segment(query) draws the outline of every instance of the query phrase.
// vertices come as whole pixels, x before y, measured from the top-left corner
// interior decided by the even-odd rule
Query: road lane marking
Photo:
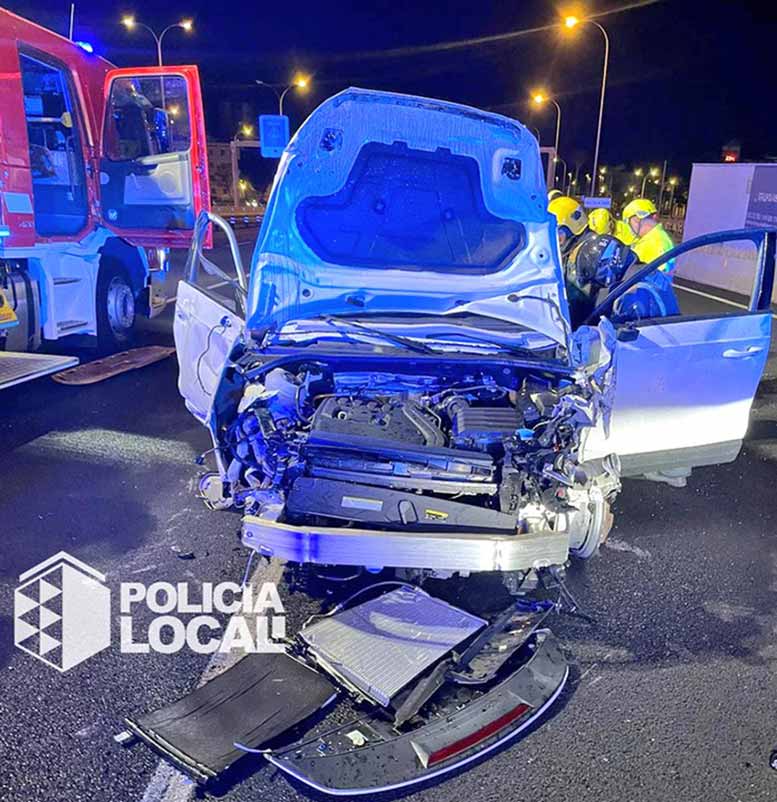
[[[160,760],[155,771],[150,780],[140,802],[190,802],[193,798],[197,784],[185,774],[164,760]],[[238,652],[217,652],[213,654],[196,686],[200,687],[206,682],[231,667],[244,655]],[[258,587],[267,582],[280,583],[285,563],[274,559],[267,563],[261,562],[252,575],[249,584]]]
[[[689,293],[697,295],[702,297],[745,310],[749,310],[749,306],[698,290],[683,286],[683,285],[675,283],[675,287]],[[777,319],[777,314],[772,313],[771,316],[773,319]]]

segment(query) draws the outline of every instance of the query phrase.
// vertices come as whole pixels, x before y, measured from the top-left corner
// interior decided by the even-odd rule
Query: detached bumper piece
[[[247,753],[234,745],[240,744],[251,749],[261,748],[274,738],[298,725],[325,706],[336,694],[336,688],[326,677],[314,671],[283,653],[250,654],[226,671],[175,703],[135,719],[126,719],[128,728],[150,746],[198,781],[203,782],[215,778]]]
[[[462,707],[454,698],[437,709],[437,716],[424,726],[400,735],[372,720],[356,720],[318,738],[303,740],[280,751],[267,755],[267,759],[281,770],[320,792],[336,795],[371,794],[410,786],[457,769],[490,752],[517,735],[537,719],[551,706],[562,690],[568,676],[568,668],[555,637],[546,629],[533,634],[528,644],[533,653],[524,665],[502,682]]]
[[[507,742],[541,716],[561,692],[569,671],[556,639],[548,629],[539,629],[546,612],[523,612],[516,604],[489,622],[408,585],[323,617],[302,630],[288,653],[250,655],[179,702],[126,723],[134,734],[201,783],[216,779],[248,751],[258,750],[280,770],[315,789],[332,795],[360,795],[409,786],[452,771]],[[321,712],[337,695],[338,703],[325,717]]]

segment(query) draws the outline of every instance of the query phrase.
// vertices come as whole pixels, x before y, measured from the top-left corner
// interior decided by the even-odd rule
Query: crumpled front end
[[[612,367],[606,327],[577,349],[581,363],[575,368],[464,354],[439,355],[354,354],[302,349],[280,359],[252,350],[238,359],[218,427],[223,474],[206,479],[201,491],[213,507],[234,506],[244,511],[243,543],[262,554],[301,563],[431,571],[441,575],[479,571],[526,572],[538,567],[564,564],[570,551],[587,557],[595,552],[610,522],[609,501],[619,487],[616,462],[606,459],[581,466],[578,456],[582,435],[606,413]]]

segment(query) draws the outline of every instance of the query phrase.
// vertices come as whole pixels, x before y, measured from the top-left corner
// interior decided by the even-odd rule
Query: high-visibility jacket
[[[671,238],[660,222],[646,234],[631,244],[631,248],[636,254],[641,263],[648,264],[675,247]],[[671,275],[675,267],[675,261],[671,260],[660,267],[660,271]]]

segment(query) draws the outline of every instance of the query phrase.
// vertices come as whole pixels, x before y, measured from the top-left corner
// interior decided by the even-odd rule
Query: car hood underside
[[[559,261],[554,220],[548,213],[537,142],[519,122],[463,106],[390,93],[348,89],[321,105],[298,131],[281,158],[252,263],[247,322],[249,330],[276,328],[289,320],[328,315],[410,312],[428,314],[474,313],[521,324],[564,346],[568,346],[569,318]]]

